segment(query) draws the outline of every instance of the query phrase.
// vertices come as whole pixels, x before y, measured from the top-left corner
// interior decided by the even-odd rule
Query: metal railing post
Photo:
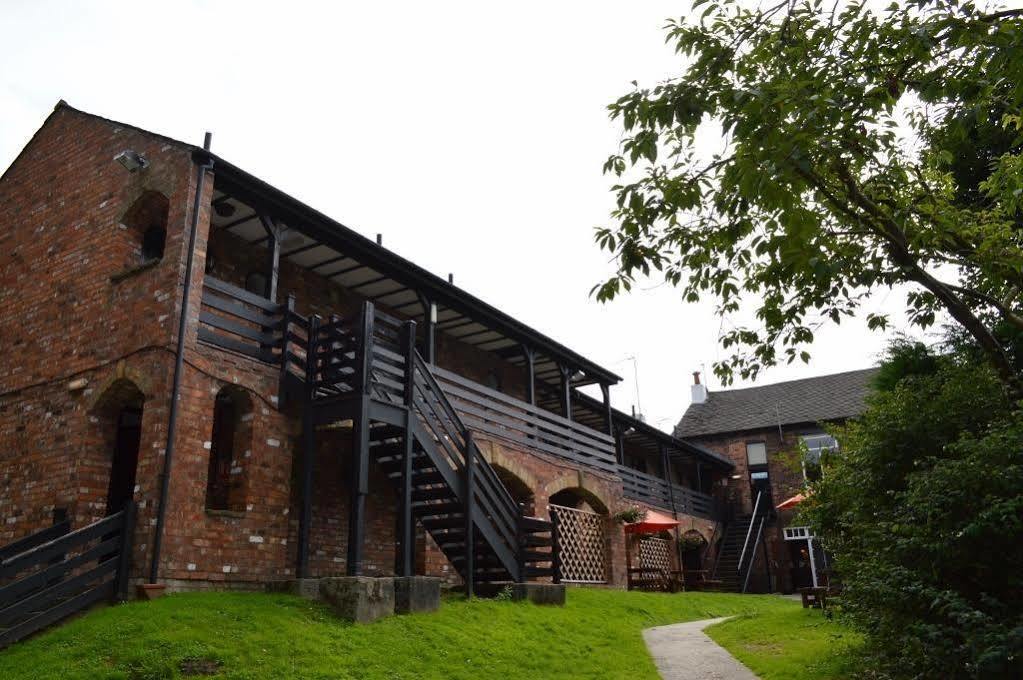
[[[312,512],[312,491],[315,457],[315,433],[313,417],[313,403],[315,398],[317,369],[318,336],[321,319],[318,315],[312,315],[309,320],[305,373],[305,402],[302,414],[303,428],[303,456],[302,489],[298,543],[297,574],[299,578],[308,578],[309,568],[309,535]]]
[[[471,599],[474,595],[475,567],[474,524],[473,518],[474,496],[475,492],[474,465],[475,460],[473,439],[471,430],[465,430],[464,434],[465,446],[464,512],[465,526],[465,538],[464,542],[465,552],[466,586],[466,595]]]
[[[400,522],[400,567],[402,576],[412,576],[414,569],[413,557],[414,525],[412,506],[413,442],[415,365],[416,357],[415,343],[416,337],[416,325],[414,321],[408,321],[403,324],[402,337],[405,364],[404,369],[404,413],[403,453],[401,475]]]
[[[280,361],[281,361],[278,394],[278,410],[282,409],[284,406],[286,392],[285,387],[289,364],[288,356],[290,349],[291,339],[290,326],[292,317],[295,315],[295,309],[296,299],[294,293],[288,293],[286,301],[282,307],[282,321],[281,325],[282,333]]]
[[[373,302],[364,302],[361,329],[362,333],[361,344],[361,386],[364,395],[369,395],[372,390],[372,373],[375,314]]]

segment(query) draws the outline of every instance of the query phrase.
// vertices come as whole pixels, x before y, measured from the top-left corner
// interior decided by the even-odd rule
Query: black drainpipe
[[[187,322],[196,238],[206,172],[214,167],[212,157],[209,153],[211,143],[211,133],[207,132],[204,141],[203,153],[196,157],[203,159],[198,168],[198,175],[189,241],[181,311],[178,331],[175,366],[168,423],[168,431],[157,512],[149,577],[149,582],[155,584],[158,579],[159,563],[168,498],[171,466],[174,447],[174,436],[178,411],[178,403],[184,359],[184,345]]]

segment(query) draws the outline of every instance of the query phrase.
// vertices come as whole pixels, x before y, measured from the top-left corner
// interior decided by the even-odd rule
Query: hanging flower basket
[[[633,507],[619,512],[612,518],[617,522],[621,524],[632,524],[643,520],[646,516],[646,510],[637,507]]]

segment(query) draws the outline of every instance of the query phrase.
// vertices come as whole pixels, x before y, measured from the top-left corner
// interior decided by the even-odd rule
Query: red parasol
[[[679,525],[680,522],[672,518],[657,512],[648,509],[643,520],[637,522],[625,525],[624,529],[626,533],[658,533],[662,531],[669,530]]]
[[[792,508],[801,503],[807,497],[804,494],[800,493],[789,498],[776,506],[776,509],[780,510]]]

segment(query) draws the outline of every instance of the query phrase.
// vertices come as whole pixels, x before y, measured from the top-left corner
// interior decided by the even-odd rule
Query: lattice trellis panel
[[[557,522],[556,537],[560,548],[561,578],[562,582],[595,583],[606,583],[604,518],[598,513],[550,504],[549,509],[552,515],[556,515]]]
[[[666,570],[666,572],[671,571],[671,564],[669,548],[669,541],[665,539],[653,537],[645,537],[640,540],[639,546],[640,558],[640,566],[644,568],[653,568]]]

